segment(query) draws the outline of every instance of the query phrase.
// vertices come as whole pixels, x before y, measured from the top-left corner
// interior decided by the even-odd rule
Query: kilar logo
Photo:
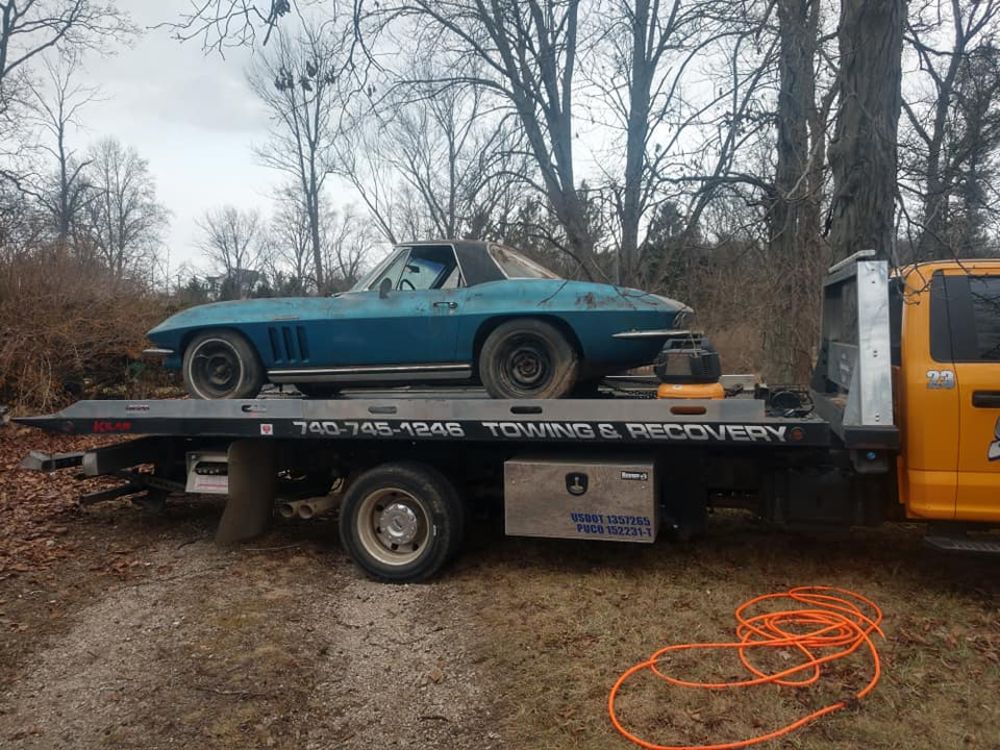
[[[125,421],[95,420],[92,425],[92,432],[97,433],[129,432],[132,428],[131,422]]]
[[[566,488],[571,495],[578,496],[585,494],[588,488],[588,477],[585,473],[577,472],[567,473],[565,478]]]

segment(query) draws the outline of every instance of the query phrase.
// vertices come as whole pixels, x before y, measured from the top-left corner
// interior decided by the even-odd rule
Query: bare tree
[[[685,246],[698,238],[704,215],[712,213],[713,202],[721,201],[725,208],[722,215],[729,216],[728,204],[734,199],[755,206],[763,205],[774,192],[772,160],[759,158],[760,144],[766,140],[768,150],[773,151],[771,130],[775,117],[772,89],[779,61],[780,36],[773,23],[775,2],[719,2],[714,17],[727,31],[712,50],[715,64],[702,72],[711,83],[715,95],[689,109],[675,134],[659,152],[655,176],[656,184],[665,195],[658,196],[658,201],[669,200],[684,206],[685,228],[678,241]],[[693,144],[673,154],[677,138],[690,128],[694,131]]]
[[[32,192],[31,180],[37,177],[24,142],[17,131],[23,128],[31,100],[29,66],[48,51],[65,55],[72,55],[84,50],[108,51],[110,41],[130,37],[135,31],[126,14],[118,9],[115,0],[0,0],[0,158],[0,178],[22,191]]]
[[[898,127],[901,110],[902,45],[907,0],[843,0],[839,28],[839,105],[834,136],[829,145],[829,158],[834,179],[829,218],[829,239],[834,259],[844,258],[860,250],[873,249],[883,257],[891,257],[895,242],[895,208],[897,193]]]
[[[712,44],[728,34],[739,33],[736,24],[718,23],[706,11],[705,3],[697,1],[617,0],[610,4],[601,59],[589,77],[600,94],[596,109],[610,112],[624,135],[624,141],[612,144],[615,151],[624,153],[624,163],[619,174],[607,173],[613,207],[620,230],[618,281],[634,283],[639,275],[637,264],[641,233],[647,214],[657,200],[657,175],[664,160],[672,150],[653,139],[660,137],[675,144],[688,124],[679,115],[682,108],[679,93],[680,82],[693,59],[705,54]],[[617,166],[619,160],[611,155],[611,162]]]
[[[131,147],[126,147],[116,139],[108,138],[97,143],[90,153],[86,176],[92,193],[87,202],[88,212],[88,241],[93,243],[96,255],[119,279],[129,275],[148,273],[153,269],[169,219],[169,213],[157,200],[154,181],[146,161]]]
[[[385,235],[390,238],[483,238],[494,229],[496,211],[509,199],[511,191],[523,191],[526,178],[532,174],[510,117],[495,111],[481,87],[470,85],[441,88],[433,84],[422,83],[397,87],[373,107],[366,104],[351,109],[343,124],[338,149],[337,171],[358,189]],[[438,60],[417,60],[410,67],[424,80],[434,80],[446,74]],[[359,149],[368,153],[359,158]]]
[[[115,2],[107,0],[0,0],[0,104],[4,85],[21,72],[31,60],[50,49],[63,50],[99,49],[106,48],[108,40],[130,35],[135,31],[126,14],[118,9]]]
[[[330,289],[341,291],[350,288],[360,279],[378,239],[367,221],[357,215],[352,207],[348,206],[340,212],[328,212],[326,225],[325,262],[330,272]]]
[[[199,39],[206,50],[214,50],[221,53],[228,48],[252,44],[256,41],[258,25],[264,28],[263,45],[267,44],[280,19],[292,12],[294,0],[208,0],[203,0],[193,3],[191,9],[182,14],[178,22],[166,24],[180,41]]]
[[[595,261],[595,244],[586,215],[586,201],[577,184],[574,155],[573,107],[580,38],[580,0],[544,0],[528,3],[482,3],[475,0],[404,0],[366,8],[360,3],[359,26],[373,25],[376,34],[397,22],[417,29],[414,44],[441,51],[453,72],[428,81],[403,73],[406,83],[428,83],[443,88],[474,83],[498,97],[516,115],[539,175],[537,187],[546,194],[564,229],[567,242],[564,250],[575,258],[588,276],[600,274]]]
[[[312,265],[317,287],[322,293],[326,288],[321,232],[321,207],[325,183],[334,166],[334,147],[339,109],[337,99],[338,55],[329,26],[306,23],[294,39],[279,33],[277,47],[258,58],[250,73],[250,83],[257,96],[268,109],[273,124],[269,142],[256,150],[264,164],[284,172],[292,179],[308,221]]]
[[[942,258],[952,256],[958,251],[949,240],[950,204],[961,185],[963,169],[981,160],[984,149],[988,152],[992,135],[988,120],[973,114],[975,125],[969,130],[962,109],[985,113],[993,106],[1000,105],[1000,79],[990,75],[988,60],[995,55],[994,43],[1000,28],[1000,3],[996,0],[950,0],[943,9],[938,1],[932,4],[926,0],[913,10],[907,24],[906,41],[919,60],[919,70],[929,89],[929,96],[924,102],[919,91],[914,101],[904,101],[903,105],[913,141],[908,150],[908,166],[917,182],[915,189],[920,201],[920,224],[916,255],[920,258]],[[977,70],[986,74],[977,76]]]
[[[58,63],[46,57],[44,65],[46,74],[44,82],[30,82],[31,105],[35,121],[48,139],[40,144],[40,148],[55,164],[55,176],[37,190],[36,196],[51,216],[57,242],[62,246],[68,245],[71,239],[76,239],[84,216],[89,194],[85,171],[91,162],[88,158],[80,159],[69,143],[69,130],[79,125],[79,113],[95,99],[98,92],[96,88],[83,85],[77,81],[80,70],[79,57],[72,56]]]
[[[313,268],[312,237],[308,212],[303,205],[297,189],[283,189],[276,197],[276,208],[269,227],[269,241],[272,247],[269,260],[274,264],[279,264],[288,276],[288,288],[296,294],[305,294],[316,289]]]
[[[250,296],[257,285],[261,282],[266,262],[266,246],[264,234],[264,224],[257,210],[242,210],[229,205],[207,211],[197,223],[204,235],[200,247],[218,273],[219,296],[224,299],[244,299]]]
[[[776,116],[776,162],[773,190],[769,196],[767,213],[768,241],[767,262],[773,270],[773,290],[764,340],[763,362],[768,376],[775,382],[803,382],[811,368],[818,315],[815,290],[819,283],[826,255],[821,236],[821,215],[825,158],[826,115],[817,101],[817,66],[819,54],[820,0],[778,0],[779,74]]]

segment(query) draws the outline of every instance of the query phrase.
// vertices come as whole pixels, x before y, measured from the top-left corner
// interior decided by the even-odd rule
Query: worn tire
[[[197,335],[185,349],[182,364],[182,371],[185,388],[194,399],[242,399],[255,397],[263,386],[265,378],[263,368],[253,346],[239,333],[227,330],[210,330]]]
[[[422,581],[434,575],[459,551],[464,537],[465,513],[463,504],[452,484],[433,467],[417,462],[385,463],[365,472],[350,484],[341,504],[339,528],[341,542],[352,559],[368,576],[380,581],[401,583]]]
[[[512,320],[499,325],[487,338],[479,354],[479,368],[480,380],[491,397],[505,399],[545,399],[560,398],[570,393],[575,385],[579,371],[579,362],[576,352],[560,331],[548,322],[527,318]]]

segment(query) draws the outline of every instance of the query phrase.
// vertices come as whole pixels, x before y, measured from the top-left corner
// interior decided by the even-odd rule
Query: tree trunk
[[[882,259],[894,256],[898,123],[901,111],[901,57],[906,0],[843,0],[839,33],[840,59],[840,104],[834,137],[829,146],[829,157],[834,179],[834,188],[829,217],[830,237],[833,259],[840,260],[860,250],[873,249]]]
[[[809,137],[817,138],[814,126],[817,112],[815,97],[815,62],[819,17],[817,0],[780,0],[777,5],[780,42],[778,107],[777,114],[777,161],[769,223],[768,266],[773,278],[773,292],[767,304],[769,322],[763,344],[763,358],[766,378],[775,383],[801,382],[808,377],[815,335],[816,270],[822,248],[819,236],[818,215],[822,189],[822,164],[816,164],[817,155]]]
[[[622,238],[620,253],[618,283],[631,285],[636,282],[639,227],[642,216],[641,197],[646,156],[646,141],[649,127],[650,95],[651,80],[655,64],[647,58],[647,42],[650,20],[650,0],[636,0],[632,22],[632,42],[631,79],[629,87],[629,103],[626,140],[625,169],[621,214]]]

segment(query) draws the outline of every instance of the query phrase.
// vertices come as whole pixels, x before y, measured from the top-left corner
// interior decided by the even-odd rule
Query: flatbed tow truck
[[[816,367],[809,388],[766,388],[743,376],[722,376],[725,399],[655,398],[658,383],[642,377],[610,378],[597,398],[509,401],[488,399],[474,391],[367,391],[327,400],[278,396],[244,400],[81,401],[56,414],[16,419],[23,424],[55,432],[128,436],[113,445],[77,454],[29,454],[22,466],[44,472],[77,467],[85,477],[114,476],[123,483],[80,498],[86,504],[128,495],[157,505],[180,493],[228,496],[216,539],[224,543],[246,540],[262,532],[276,511],[305,517],[337,509],[342,543],[354,561],[369,575],[387,581],[418,581],[434,575],[461,548],[467,508],[478,501],[500,500],[508,535],[652,543],[663,526],[679,536],[702,531],[709,507],[740,507],[784,525],[873,525],[886,520],[928,521],[928,544],[948,551],[1000,552],[1000,542],[968,536],[1000,522],[1000,260],[924,264],[891,275],[886,263],[861,253],[831,268],[824,284],[822,337]]]

